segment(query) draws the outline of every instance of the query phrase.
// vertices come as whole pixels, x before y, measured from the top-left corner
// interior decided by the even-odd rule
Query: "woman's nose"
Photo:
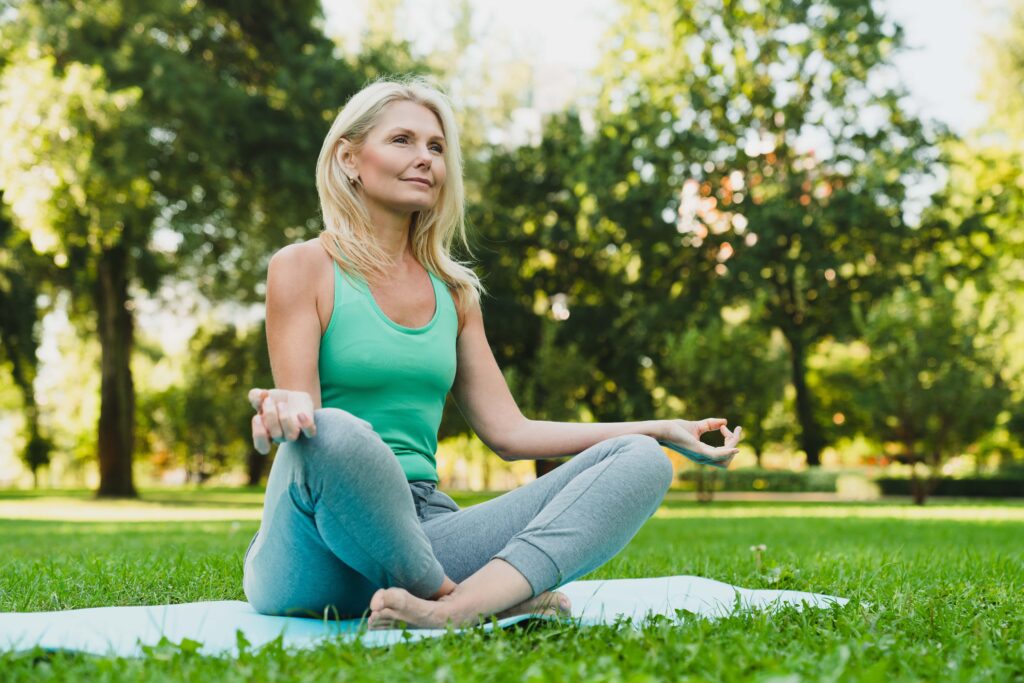
[[[429,167],[432,161],[432,157],[431,152],[427,147],[421,147],[417,149],[417,162],[423,164],[424,162],[426,166]]]

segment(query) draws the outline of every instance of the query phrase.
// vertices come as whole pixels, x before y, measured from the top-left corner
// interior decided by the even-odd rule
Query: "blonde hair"
[[[419,75],[398,79],[379,79],[353,95],[338,114],[326,136],[317,162],[316,179],[324,227],[319,239],[324,248],[343,270],[367,279],[368,274],[386,277],[393,260],[379,246],[374,236],[369,214],[364,203],[339,162],[336,150],[343,137],[358,151],[388,105],[398,101],[410,101],[426,107],[437,116],[446,140],[443,153],[447,174],[434,207],[413,213],[410,242],[414,256],[422,266],[442,280],[452,290],[461,323],[469,303],[478,302],[485,289],[470,265],[453,259],[450,252],[456,234],[469,253],[466,234],[461,152],[455,118],[449,101],[440,89]]]

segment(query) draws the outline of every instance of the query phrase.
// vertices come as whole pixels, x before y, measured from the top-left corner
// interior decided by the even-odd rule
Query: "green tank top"
[[[432,273],[428,273],[434,289],[435,307],[433,318],[424,327],[414,328],[402,326],[389,319],[376,303],[365,280],[345,273],[334,263],[334,306],[329,324],[321,339],[319,351],[319,370],[322,406],[343,409],[369,422],[395,454],[408,480],[438,480],[436,461],[437,436],[446,396],[453,384],[456,370],[456,343],[458,320],[454,302],[445,284]]]

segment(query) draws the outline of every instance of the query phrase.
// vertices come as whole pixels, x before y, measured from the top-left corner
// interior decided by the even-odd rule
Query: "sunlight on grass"
[[[95,500],[89,492],[62,492],[58,494],[0,498],[0,519],[84,522],[260,521],[262,515],[263,491],[171,490],[145,491],[138,500]],[[758,504],[723,502],[706,506],[687,501],[667,499],[654,516],[661,519],[740,518],[834,518],[937,520],[980,522],[1024,522],[1024,505],[1000,502],[977,504],[932,504],[922,507],[906,504],[830,504],[808,501],[791,504],[776,502]],[[493,497],[495,492],[481,493],[451,492],[463,509]]]
[[[774,517],[795,518],[880,518],[926,520],[976,521],[983,522],[1024,521],[1024,506],[965,506],[931,505],[923,507],[908,505],[813,505],[791,506],[783,505],[755,506],[737,507],[662,507],[655,513],[655,517],[667,519],[688,518],[770,518]]]
[[[130,500],[106,501],[87,500],[62,497],[41,497],[24,500],[0,500],[0,519],[39,520],[90,522],[117,521],[123,522],[184,521],[260,520],[262,513],[262,505],[243,507],[238,506],[230,507],[206,504],[200,505],[163,501]],[[209,504],[215,501],[202,501]]]

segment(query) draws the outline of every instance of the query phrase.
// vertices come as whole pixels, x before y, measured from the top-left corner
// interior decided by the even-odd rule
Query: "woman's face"
[[[350,175],[358,174],[361,179],[360,191],[366,201],[392,211],[408,213],[430,208],[435,205],[446,176],[444,153],[446,142],[438,119],[432,111],[421,105],[410,101],[396,101],[384,108],[380,119],[370,132],[361,150],[351,157]]]

